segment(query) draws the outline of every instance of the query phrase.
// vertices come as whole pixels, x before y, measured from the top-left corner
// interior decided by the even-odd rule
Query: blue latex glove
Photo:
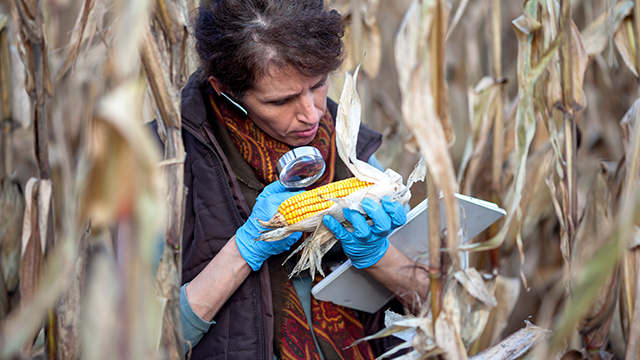
[[[390,201],[388,197],[384,197],[380,205],[370,199],[364,199],[361,205],[363,209],[373,221],[373,225],[369,226],[364,216],[354,210],[343,208],[344,217],[351,223],[354,228],[353,232],[347,231],[336,219],[329,215],[323,216],[323,222],[342,244],[343,249],[357,269],[361,269],[369,267],[378,262],[385,254],[389,246],[388,233],[406,222],[406,213],[404,208],[400,203]]]
[[[276,214],[281,203],[290,197],[299,193],[302,191],[290,192],[279,181],[275,181],[265,187],[261,194],[257,198],[251,214],[248,220],[237,231],[235,236],[237,245],[241,255],[252,269],[255,271],[259,270],[263,262],[268,258],[273,255],[279,254],[289,249],[300,237],[301,233],[297,232],[284,239],[272,242],[260,241],[255,240],[263,231],[270,230],[259,225],[258,219],[265,221],[269,220]]]

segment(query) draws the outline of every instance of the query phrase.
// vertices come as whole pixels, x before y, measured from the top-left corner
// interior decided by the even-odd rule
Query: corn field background
[[[509,214],[467,245],[459,245],[456,231],[429,233],[431,296],[413,318],[399,319],[389,332],[417,329],[406,343],[414,359],[433,357],[453,359],[640,359],[640,155],[640,106],[638,84],[640,69],[640,1],[611,0],[454,0],[335,0],[326,2],[347,17],[350,25],[344,37],[348,54],[343,69],[332,77],[330,97],[340,99],[345,70],[352,73],[362,61],[357,89],[363,105],[363,122],[384,134],[384,145],[376,154],[382,163],[407,177],[422,154],[430,175],[412,188],[413,205],[442,191],[448,229],[460,228],[454,191],[497,203]],[[184,189],[182,178],[185,154],[180,135],[180,89],[198,65],[189,35],[189,20],[198,4],[190,0],[2,0],[0,10],[0,359],[184,359],[178,307]],[[161,153],[143,124],[157,118],[166,152]],[[441,222],[435,202],[430,208],[430,223]],[[459,253],[470,253],[470,267],[459,266]],[[162,253],[157,244],[164,238]]]

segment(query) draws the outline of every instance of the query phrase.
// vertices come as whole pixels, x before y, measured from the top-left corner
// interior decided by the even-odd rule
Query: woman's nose
[[[320,115],[318,114],[318,110],[316,109],[313,94],[308,93],[303,95],[300,99],[300,108],[297,117],[299,121],[309,124],[314,125],[318,123]]]

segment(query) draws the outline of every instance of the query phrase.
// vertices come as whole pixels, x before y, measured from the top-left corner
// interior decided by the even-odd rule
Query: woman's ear
[[[219,96],[223,91],[223,88],[219,81],[214,77],[212,76],[211,75],[208,79],[214,89]]]

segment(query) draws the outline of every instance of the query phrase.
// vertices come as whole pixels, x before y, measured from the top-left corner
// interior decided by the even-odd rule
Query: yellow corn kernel
[[[355,177],[331,183],[318,188],[301,193],[288,199],[281,204],[278,211],[286,219],[287,223],[292,224],[307,218],[318,212],[327,209],[333,205],[333,202],[324,199],[337,198],[342,198],[356,191],[363,189],[372,185],[372,183],[361,181]]]

